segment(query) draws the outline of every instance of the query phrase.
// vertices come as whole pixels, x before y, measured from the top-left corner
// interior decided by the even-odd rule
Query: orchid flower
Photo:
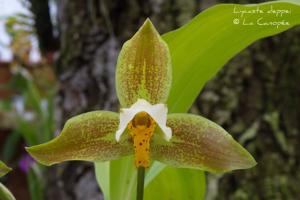
[[[231,170],[248,168],[253,167],[256,163],[252,156],[222,128],[213,122],[203,117],[191,114],[169,114],[166,103],[171,86],[172,75],[171,64],[171,58],[167,44],[162,39],[148,18],[135,35],[124,44],[119,55],[116,72],[116,90],[121,105],[120,114],[108,111],[94,111],[75,116],[67,121],[60,135],[49,142],[27,148],[28,152],[39,162],[45,165],[50,165],[70,160],[99,161],[109,161],[134,154],[136,167],[149,168],[153,159],[175,167],[192,168],[215,172],[226,172]]]

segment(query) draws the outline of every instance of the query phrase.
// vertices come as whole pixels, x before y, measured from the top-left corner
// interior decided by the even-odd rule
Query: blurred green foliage
[[[42,200],[44,194],[43,190],[45,185],[42,175],[43,167],[30,160],[24,151],[20,154],[18,150],[21,144],[22,147],[41,143],[49,140],[54,137],[55,128],[54,117],[54,100],[57,86],[55,77],[51,65],[46,58],[41,58],[40,62],[34,63],[30,60],[30,55],[32,48],[32,41],[30,38],[34,36],[34,32],[33,23],[31,17],[21,14],[6,18],[6,30],[11,39],[10,45],[13,55],[13,59],[5,69],[8,77],[6,82],[2,84],[0,89],[11,91],[0,100],[0,108],[1,118],[5,119],[5,124],[1,120],[0,127],[10,130],[1,150],[1,156],[6,161],[10,161],[17,156],[19,157],[19,167],[26,173],[30,194],[32,200]],[[25,159],[22,163],[21,159]]]

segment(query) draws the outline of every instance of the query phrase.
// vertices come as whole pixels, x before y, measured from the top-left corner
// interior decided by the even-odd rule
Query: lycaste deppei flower
[[[56,138],[46,143],[27,148],[28,152],[39,162],[46,165],[50,165],[69,160],[102,161],[107,161],[117,159],[123,156],[135,155],[135,166],[148,168],[153,160],[157,160],[175,167],[194,168],[214,172],[225,172],[231,170],[248,168],[254,166],[256,162],[248,152],[240,145],[222,128],[213,122],[203,117],[190,114],[167,114],[167,108],[166,103],[171,85],[172,74],[171,67],[171,59],[167,45],[162,39],[150,21],[148,19],[132,38],[123,45],[118,60],[116,74],[116,84],[117,94],[122,108],[120,114],[108,111],[93,111],[74,117],[67,121],[60,135]]]

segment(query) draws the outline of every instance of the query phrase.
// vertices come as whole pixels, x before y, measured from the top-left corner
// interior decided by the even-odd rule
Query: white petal
[[[116,140],[119,141],[123,132],[124,132],[129,122],[133,119],[136,114],[143,111],[148,113],[155,121],[160,128],[161,128],[165,135],[165,139],[168,141],[171,139],[172,135],[172,130],[168,127],[166,126],[167,118],[167,107],[163,104],[159,104],[151,105],[150,103],[143,99],[138,99],[136,103],[135,103],[129,108],[127,108],[121,109],[120,116],[120,120],[119,127],[116,133]]]

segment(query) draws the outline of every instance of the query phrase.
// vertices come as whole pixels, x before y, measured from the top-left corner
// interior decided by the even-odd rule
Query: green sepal
[[[121,138],[122,141],[116,142],[115,137],[115,133],[118,127],[119,121],[119,116],[117,113],[106,111],[93,111],[72,118],[67,121],[60,135],[54,139],[46,143],[26,148],[30,155],[43,165],[50,165],[70,160],[101,161],[107,161],[117,159],[123,156],[129,155],[133,153],[131,138],[127,135]]]
[[[159,134],[153,138],[153,141],[150,148],[152,158],[175,167],[190,168],[200,169],[211,172],[220,173],[238,169],[244,169],[252,167],[256,165],[256,162],[249,152],[245,149],[228,134],[225,130],[215,123],[203,117],[190,114],[170,114],[168,117],[167,124],[172,130],[172,139],[168,142],[164,141]]]
[[[171,60],[169,50],[167,44],[162,39],[149,19],[147,19],[143,25],[133,37],[124,44],[119,55],[118,60],[116,74],[116,89],[119,100],[122,107],[129,107],[139,99],[144,99],[153,104],[162,103],[166,102],[170,91],[172,74],[171,73]]]
[[[0,162],[0,177],[4,176],[5,175],[12,170],[11,168],[6,165],[1,161]]]

